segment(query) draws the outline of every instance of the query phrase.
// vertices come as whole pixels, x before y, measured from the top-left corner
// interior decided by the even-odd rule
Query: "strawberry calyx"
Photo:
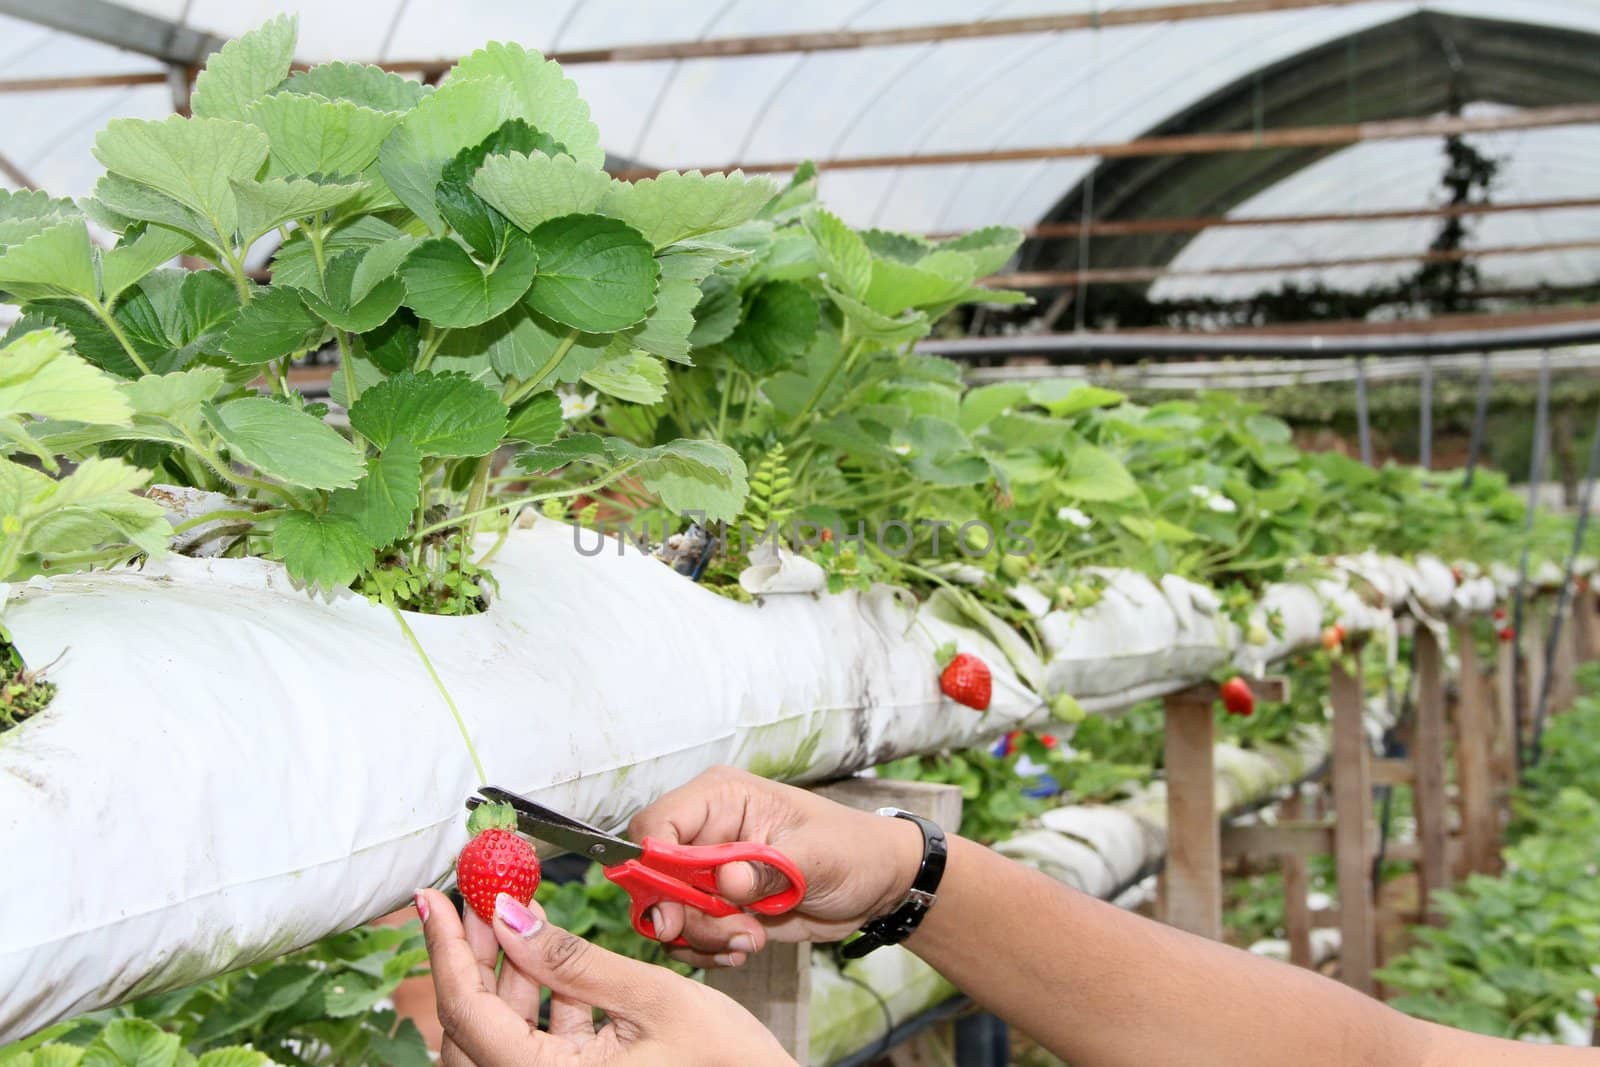
[[[936,664],[942,669],[948,666],[955,658],[958,653],[956,643],[948,642],[939,646],[935,651]]]
[[[468,818],[467,825],[469,833],[474,836],[492,829],[515,831],[517,827],[517,819],[515,810],[511,805],[504,803],[486,803],[479,805],[472,810]]]

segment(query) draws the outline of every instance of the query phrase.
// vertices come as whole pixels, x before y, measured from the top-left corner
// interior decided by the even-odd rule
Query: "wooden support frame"
[[[1310,885],[1307,857],[1296,854],[1283,855],[1280,864],[1283,886],[1285,914],[1285,934],[1289,949],[1288,959],[1291,964],[1310,969],[1315,963],[1312,949],[1311,934],[1313,923],[1308,900]],[[1312,813],[1303,791],[1297,787],[1283,805],[1282,812],[1286,819],[1293,821],[1306,820]]]
[[[977,164],[1077,158],[1131,158],[1186,154],[1210,154],[1290,148],[1341,147],[1369,141],[1440,137],[1460,134],[1600,123],[1600,105],[1579,104],[1525,109],[1494,115],[1458,117],[1431,116],[1380,120],[1348,124],[1153,136],[1125,141],[1001,149],[933,152],[919,154],[842,157],[813,161],[824,171]],[[795,171],[803,160],[777,160],[695,165],[706,173],[740,170],[751,174]],[[631,180],[658,176],[660,168],[631,167],[612,172],[615,177]]]
[[[1088,284],[1107,284],[1154,281],[1173,277],[1222,277],[1401,263],[1434,264],[1500,257],[1600,249],[1600,240],[1585,239],[1527,244],[1381,254],[1330,259],[1263,263],[1188,269],[1174,269],[1163,265],[1120,267],[1078,270],[1018,272],[991,276],[983,281],[987,286],[1029,289]]]
[[[1418,623],[1414,635],[1418,691],[1416,707],[1416,725],[1410,751],[1414,772],[1413,797],[1420,854],[1419,870],[1421,907],[1424,913],[1432,915],[1431,901],[1434,895],[1450,885],[1450,869],[1447,852],[1449,834],[1448,811],[1445,788],[1446,766],[1443,648],[1436,632],[1426,623]]]
[[[1214,706],[1220,695],[1217,684],[1206,682],[1168,695],[1165,699],[1165,773],[1167,816],[1167,856],[1161,880],[1160,911],[1163,922],[1212,939],[1222,938],[1221,832],[1216,800]],[[1258,700],[1281,701],[1287,698],[1287,684],[1280,678],[1246,680]]]
[[[1588,578],[1577,579],[1579,584],[1574,594],[1571,623],[1574,636],[1576,661],[1581,665],[1600,657],[1600,620],[1596,620],[1597,604],[1597,595],[1590,586]]]
[[[811,974],[812,944],[771,944],[763,952],[752,955],[743,967],[707,971],[706,984],[725,993],[747,1009],[772,1031],[787,1052],[799,1063],[809,1063]],[[962,799],[959,787],[934,783],[858,777],[816,787],[815,792],[853,808],[870,811],[887,805],[920,814],[953,832],[960,826]],[[935,1033],[926,1039],[938,1044],[946,1035]]]
[[[1369,750],[1363,723],[1363,682],[1359,654],[1335,660],[1330,669],[1330,697],[1333,708],[1333,789],[1335,850],[1341,936],[1341,978],[1347,985],[1369,995],[1375,994],[1376,922],[1371,877],[1373,853],[1373,816]]]
[[[1455,747],[1463,848],[1462,873],[1494,873],[1498,870],[1501,833],[1498,793],[1493,767],[1497,726],[1486,676],[1480,662],[1471,624],[1459,621],[1451,628],[1459,662],[1458,695],[1455,718]]]
[[[1515,647],[1513,641],[1497,640],[1494,681],[1496,729],[1493,762],[1498,797],[1508,797],[1518,781],[1518,750],[1520,742],[1517,726],[1515,703],[1517,682],[1515,664]]]

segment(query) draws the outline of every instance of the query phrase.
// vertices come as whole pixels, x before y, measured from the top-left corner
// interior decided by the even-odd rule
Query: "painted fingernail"
[[[731,937],[729,941],[729,948],[735,952],[751,953],[755,951],[755,945],[752,935],[741,933]]]
[[[414,905],[421,920],[426,923],[429,917],[429,906],[423,891],[419,889],[414,896]]]
[[[543,922],[525,906],[507,894],[502,893],[497,896],[495,908],[495,915],[515,933],[524,938],[530,937],[542,927]]]

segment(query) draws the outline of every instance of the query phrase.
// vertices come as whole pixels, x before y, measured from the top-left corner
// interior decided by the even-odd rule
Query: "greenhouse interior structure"
[[[703,1064],[913,1067],[1600,1063],[1600,531],[1600,3],[1590,0],[559,0],[538,4],[425,0],[0,0],[0,942],[0,1067],[373,1067]]]

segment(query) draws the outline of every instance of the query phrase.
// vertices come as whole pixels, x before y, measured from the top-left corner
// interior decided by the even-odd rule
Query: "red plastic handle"
[[[804,898],[806,883],[797,866],[783,853],[769,846],[740,842],[706,846],[681,846],[646,838],[641,842],[642,856],[605,869],[606,878],[628,891],[632,901],[631,916],[633,928],[646,938],[657,940],[648,911],[662,901],[678,902],[714,917],[724,917],[746,910],[765,915],[778,915],[793,909]],[[716,889],[716,870],[733,861],[766,864],[783,873],[788,886],[748,905],[747,910],[723,898]],[[670,943],[681,948],[688,943],[681,937]]]

